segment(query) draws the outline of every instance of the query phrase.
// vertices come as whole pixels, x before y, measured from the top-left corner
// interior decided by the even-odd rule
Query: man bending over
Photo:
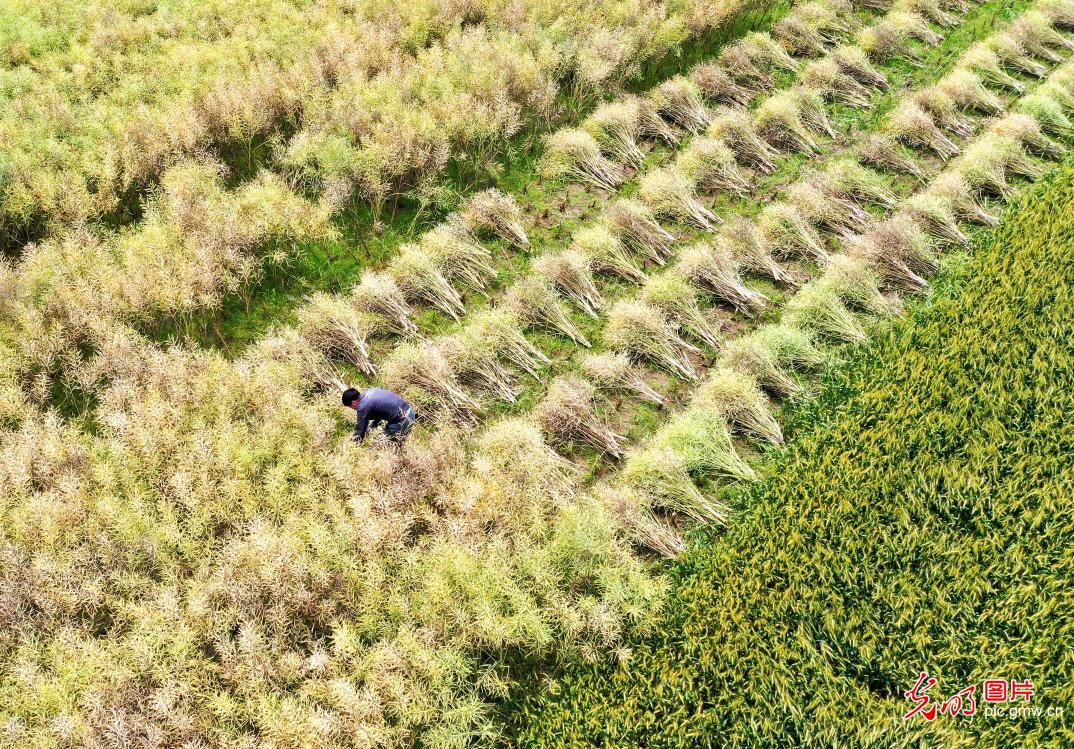
[[[409,403],[393,392],[378,388],[372,388],[362,393],[354,388],[348,388],[342,395],[342,402],[344,406],[354,409],[357,413],[357,419],[353,437],[360,443],[364,440],[369,428],[374,428],[383,422],[385,434],[399,446],[403,443],[418,415]]]

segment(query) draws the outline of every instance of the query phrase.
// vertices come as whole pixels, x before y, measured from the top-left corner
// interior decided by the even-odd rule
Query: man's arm
[[[357,419],[354,434],[354,438],[357,442],[362,443],[366,435],[369,426],[370,416],[370,408],[360,404],[357,414]]]

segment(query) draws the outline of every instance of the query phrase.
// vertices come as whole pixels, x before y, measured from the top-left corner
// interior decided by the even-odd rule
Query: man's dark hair
[[[347,407],[351,407],[354,401],[359,400],[360,396],[360,392],[354,388],[347,388],[342,395],[342,404]]]

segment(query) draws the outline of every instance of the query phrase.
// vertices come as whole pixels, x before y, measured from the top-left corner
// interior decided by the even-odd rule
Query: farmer
[[[363,393],[354,388],[349,388],[342,393],[342,402],[344,406],[354,409],[357,413],[357,420],[353,438],[360,443],[364,440],[368,429],[384,422],[384,433],[399,446],[403,443],[417,417],[416,413],[410,404],[395,393],[379,388],[371,388]]]

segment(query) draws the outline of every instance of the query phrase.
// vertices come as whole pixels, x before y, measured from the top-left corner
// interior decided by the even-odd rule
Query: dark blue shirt
[[[411,407],[409,403],[395,393],[379,388],[372,388],[361,393],[357,411],[357,421],[354,434],[359,442],[363,441],[369,428],[378,426],[382,422],[389,424],[399,423],[404,420]]]

